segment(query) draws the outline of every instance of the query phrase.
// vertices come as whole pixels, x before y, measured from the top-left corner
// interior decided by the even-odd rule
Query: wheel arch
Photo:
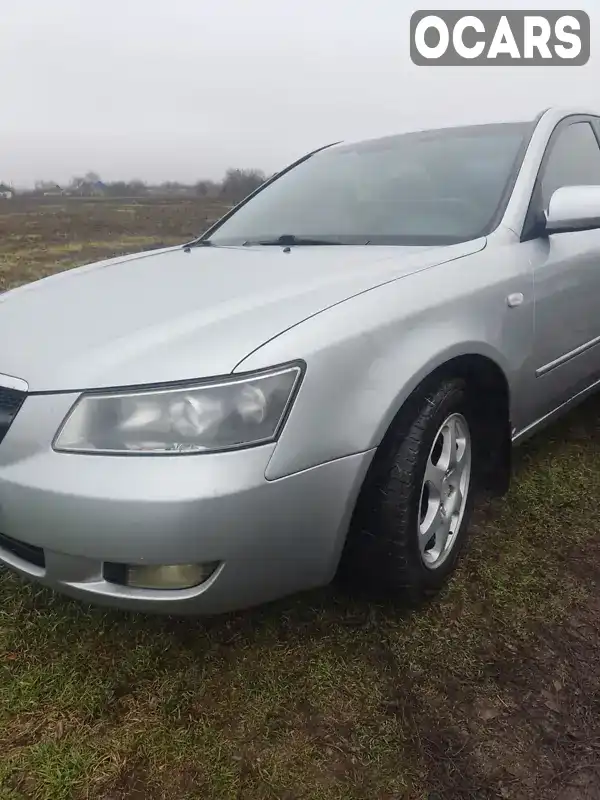
[[[467,385],[469,394],[473,401],[473,411],[482,441],[483,457],[480,461],[484,466],[481,483],[483,488],[495,494],[502,495],[507,491],[510,483],[512,443],[511,438],[511,388],[507,375],[497,359],[474,349],[454,354],[448,354],[427,366],[410,380],[406,381],[382,422],[378,438],[380,446],[411,398],[448,378],[462,378]]]

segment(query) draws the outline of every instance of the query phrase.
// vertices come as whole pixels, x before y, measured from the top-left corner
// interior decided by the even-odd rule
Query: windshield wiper
[[[291,234],[284,234],[277,238],[266,240],[248,240],[243,243],[243,246],[253,246],[257,245],[264,246],[308,246],[331,245],[341,245],[342,243],[335,240],[324,238],[309,238],[298,236]]]

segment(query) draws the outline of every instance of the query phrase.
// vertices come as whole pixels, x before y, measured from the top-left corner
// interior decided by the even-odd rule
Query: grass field
[[[332,587],[246,613],[203,621],[150,618],[91,609],[23,583],[10,573],[0,571],[0,800],[156,799],[249,800],[441,800],[503,798],[575,800],[600,797],[600,447],[599,400],[593,400],[519,452],[510,496],[479,510],[469,550],[457,577],[440,597],[417,615],[402,608],[350,601]],[[25,205],[0,201],[0,279],[2,289],[103,256],[185,240],[203,230],[220,209],[200,203],[84,203]]]

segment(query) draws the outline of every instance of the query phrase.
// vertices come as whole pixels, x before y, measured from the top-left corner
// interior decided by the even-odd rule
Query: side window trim
[[[600,118],[592,117],[586,114],[578,114],[563,118],[555,126],[548,140],[532,190],[528,209],[523,226],[520,239],[523,242],[538,238],[540,234],[540,226],[542,222],[540,215],[543,210],[541,206],[541,200],[542,182],[547,164],[553,149],[558,138],[563,131],[572,125],[584,122],[589,123],[594,134],[600,150]]]

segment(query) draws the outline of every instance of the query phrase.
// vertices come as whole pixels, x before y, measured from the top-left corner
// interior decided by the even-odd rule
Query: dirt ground
[[[58,197],[39,200],[20,199],[8,200],[0,199],[0,290],[44,276],[57,270],[124,253],[185,242],[196,237],[227,210],[227,205],[219,201],[136,199],[119,201],[99,200],[76,200]]]
[[[203,621],[151,618],[87,608],[0,572],[0,800],[142,799],[289,800],[581,800],[600,796],[600,402],[596,398],[518,451],[514,482],[509,497],[480,507],[467,554],[455,579],[441,596],[417,613],[399,605],[377,605],[346,597],[335,586],[243,613]],[[3,289],[95,258],[189,240],[223,210],[202,203],[128,202],[5,203],[0,206],[0,278]]]

